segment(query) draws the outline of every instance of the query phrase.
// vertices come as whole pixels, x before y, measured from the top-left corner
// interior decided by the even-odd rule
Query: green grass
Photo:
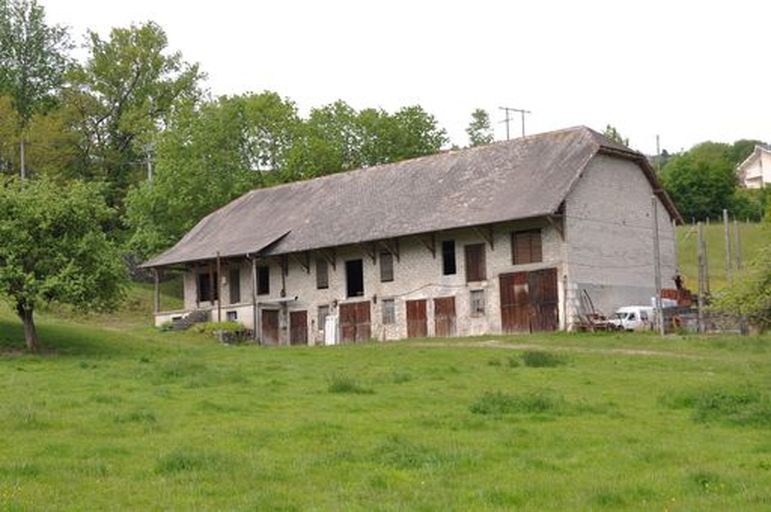
[[[704,236],[706,241],[710,279],[710,288],[712,292],[725,288],[727,281],[725,267],[725,241],[723,224],[713,222],[708,226],[704,225]],[[678,228],[677,232],[678,240],[678,257],[681,271],[686,279],[686,286],[696,293],[698,287],[697,248],[697,234],[696,227],[689,224]],[[742,257],[745,264],[757,254],[760,248],[771,242],[771,228],[768,224],[756,223],[740,223],[739,227]],[[731,245],[734,252],[734,244],[733,223],[731,223]]]
[[[169,509],[244,510],[769,510],[771,499],[771,337],[658,337],[646,334],[592,334],[473,338],[318,348],[223,346],[206,334],[162,332],[134,322],[134,313],[86,319],[39,316],[39,329],[47,351],[40,357],[23,353],[19,322],[5,309],[0,309],[0,510]]]

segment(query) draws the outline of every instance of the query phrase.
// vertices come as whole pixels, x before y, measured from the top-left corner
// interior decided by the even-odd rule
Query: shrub
[[[227,321],[225,322],[206,322],[194,324],[192,327],[193,331],[198,333],[211,334],[216,331],[235,332],[244,330],[244,327],[241,323],[233,321]]]
[[[558,414],[564,411],[566,403],[563,398],[545,390],[541,390],[518,395],[513,395],[500,392],[486,392],[470,406],[471,413],[487,415],[551,413]]]
[[[328,389],[329,393],[341,393],[364,394],[371,394],[375,392],[371,388],[367,388],[363,386],[351,377],[342,375],[332,376],[329,382]]]
[[[771,427],[771,399],[770,397],[749,386],[738,388],[717,387],[688,392],[670,394],[660,398],[660,402],[672,408],[687,408],[693,410],[693,420],[704,423],[720,421],[733,425]]]
[[[522,355],[522,359],[525,365],[529,367],[554,367],[566,364],[567,360],[565,357],[560,355],[542,351],[525,351]]]

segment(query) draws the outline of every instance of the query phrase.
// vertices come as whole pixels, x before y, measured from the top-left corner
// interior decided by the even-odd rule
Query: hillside
[[[714,292],[726,286],[724,228],[722,224],[712,224],[704,226],[704,235],[706,240],[711,291]],[[697,237],[696,226],[686,225],[678,227],[678,252],[681,271],[686,279],[686,286],[696,293],[698,287],[697,252]],[[742,258],[745,263],[753,259],[762,246],[771,242],[771,228],[768,224],[752,223],[739,223]],[[733,225],[731,223],[731,237],[732,251],[734,250]]]

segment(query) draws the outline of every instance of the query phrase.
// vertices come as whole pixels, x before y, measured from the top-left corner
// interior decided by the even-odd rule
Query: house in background
[[[764,145],[756,145],[752,154],[737,166],[737,173],[741,185],[747,188],[756,189],[762,188],[771,185],[771,148]]]
[[[577,127],[252,191],[202,219],[177,245],[142,266],[158,270],[172,268],[184,271],[184,311],[155,311],[155,325],[186,316],[242,322],[263,344],[309,344],[335,337],[344,342],[412,337],[568,330],[581,312],[581,296],[588,291],[597,309],[609,314],[622,305],[649,304],[654,293],[653,202],[657,209],[662,273],[667,287],[675,273],[674,222],[681,218],[657,180],[646,158],[586,127]]]

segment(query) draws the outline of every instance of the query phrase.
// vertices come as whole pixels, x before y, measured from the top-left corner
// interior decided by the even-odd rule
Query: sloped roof
[[[638,162],[674,219],[681,219],[672,202],[660,188],[645,156],[613,141],[590,129],[582,126],[466,149],[453,151],[252,191],[207,216],[171,249],[145,263],[143,267],[155,267],[214,258],[218,251],[222,257],[255,254],[274,255],[424,233],[454,228],[474,226],[551,214],[557,210],[585,166],[598,152]]]
[[[751,154],[747,158],[737,165],[737,171],[741,174],[746,168],[754,163],[759,157],[761,153],[771,153],[771,146],[767,144],[756,144]]]

